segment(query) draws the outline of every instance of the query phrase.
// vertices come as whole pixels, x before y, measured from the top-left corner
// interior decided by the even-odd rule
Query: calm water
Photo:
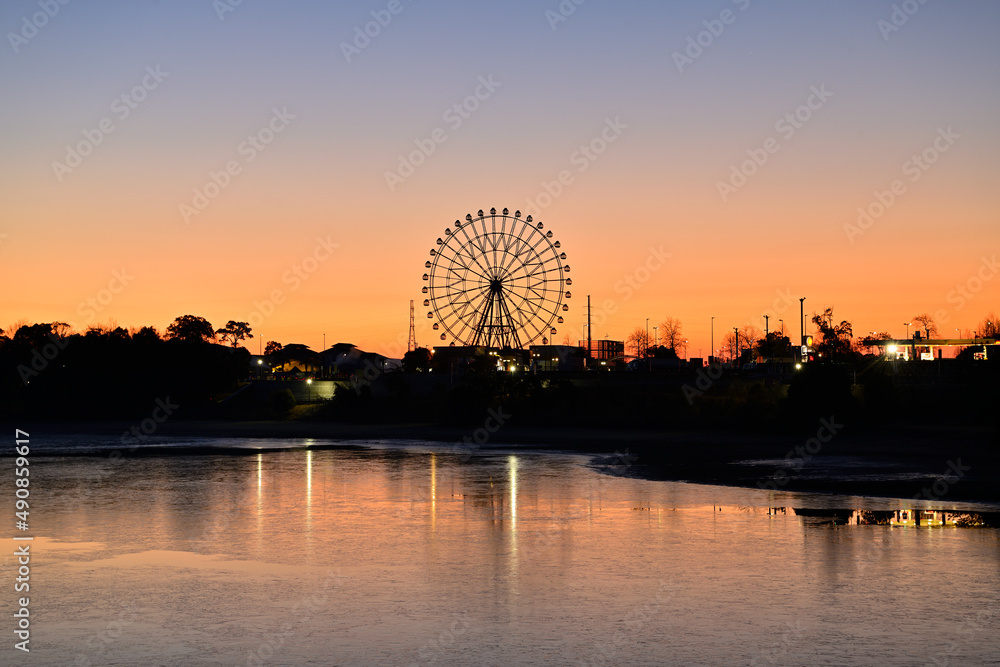
[[[894,528],[886,526],[839,526],[768,507],[895,509],[904,501],[838,498],[631,479],[593,468],[589,456],[517,450],[458,455],[449,447],[372,445],[361,449],[271,451],[239,456],[220,454],[115,460],[100,451],[93,457],[42,457],[38,443],[32,463],[31,657],[13,650],[8,620],[0,663],[37,665],[356,664],[428,665],[511,664],[953,664],[1000,664],[1000,531],[993,528]],[[274,443],[203,440],[180,443],[250,447]],[[0,575],[7,582],[16,575],[13,559],[5,555]],[[4,584],[3,616],[14,610],[14,596]],[[101,440],[74,438],[62,443],[101,445]],[[11,498],[10,476],[5,474],[0,489]]]

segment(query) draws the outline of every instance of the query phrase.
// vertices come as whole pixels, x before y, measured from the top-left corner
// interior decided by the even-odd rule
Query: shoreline
[[[299,420],[281,421],[168,421],[157,425],[152,437],[181,437],[330,440],[320,448],[351,447],[364,440],[445,443],[467,451],[523,447],[605,455],[613,461],[610,474],[665,481],[680,481],[745,488],[891,498],[916,498],[943,503],[954,502],[1000,503],[1000,447],[992,430],[983,428],[921,427],[852,433],[849,427],[819,437],[714,431],[615,431],[584,428],[503,427],[474,442],[475,428],[414,424],[350,424]],[[43,443],[46,435],[85,434],[119,438],[136,424],[132,422],[106,421],[18,425],[37,443]],[[140,456],[166,453],[167,448],[143,446]],[[190,454],[209,453],[197,449]],[[177,455],[183,450],[169,448]]]

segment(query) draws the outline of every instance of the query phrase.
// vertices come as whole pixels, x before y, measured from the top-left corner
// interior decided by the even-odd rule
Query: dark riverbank
[[[951,501],[1000,503],[1000,451],[993,430],[986,428],[957,428],[938,424],[853,431],[835,421],[819,422],[813,432],[797,435],[702,431],[613,430],[607,429],[504,425],[480,444],[486,430],[423,424],[345,424],[299,420],[278,421],[169,421],[159,424],[153,438],[135,451],[128,451],[137,441],[130,437],[123,441],[123,456],[165,455],[210,453],[216,450],[156,446],[165,439],[194,437],[276,439],[314,439],[313,448],[340,447],[370,440],[448,443],[457,452],[514,446],[595,453],[595,463],[608,473],[645,478],[770,489],[776,491],[806,491],[861,496],[920,498],[944,505]],[[21,424],[16,426],[31,433],[35,455],[44,455],[46,435],[106,435],[113,444],[135,423],[106,421],[93,423]],[[225,449],[236,455],[247,450]]]

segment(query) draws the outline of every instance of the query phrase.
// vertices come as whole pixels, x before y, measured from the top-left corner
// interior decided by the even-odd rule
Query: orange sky
[[[254,328],[259,339],[319,346],[344,341],[397,357],[406,341],[409,299],[417,300],[417,342],[435,343],[421,302],[423,264],[434,241],[455,219],[491,206],[525,210],[566,169],[573,179],[537,217],[557,234],[573,270],[572,307],[556,339],[582,331],[587,293],[598,311],[610,299],[615,313],[595,322],[594,337],[624,338],[631,329],[672,316],[682,319],[691,355],[708,354],[711,317],[715,317],[715,343],[735,325],[762,324],[765,311],[797,328],[798,298],[805,295],[807,315],[830,305],[862,335],[873,329],[903,336],[903,324],[922,311],[935,314],[942,336],[975,327],[988,311],[1000,311],[996,178],[999,47],[993,38],[1000,14],[993,4],[929,5],[886,41],[876,24],[889,9],[858,3],[842,10],[750,8],[687,69],[678,73],[672,57],[713,13],[696,4],[660,9],[580,7],[579,15],[552,31],[539,9],[515,2],[507,15],[484,9],[410,11],[348,64],[337,47],[367,12],[315,7],[331,20],[313,22],[246,5],[223,22],[179,8],[144,8],[114,15],[70,7],[17,53],[6,52],[0,81],[12,92],[0,166],[0,274],[7,288],[0,303],[0,328],[17,321],[67,321],[79,330],[97,322],[163,328],[179,314],[201,315],[220,328],[229,319],[256,321],[276,289],[284,300]],[[79,167],[59,177],[52,166],[107,117],[115,124]],[[232,160],[240,170],[203,211],[186,219],[179,208]],[[439,127],[445,138],[415,171],[390,190],[384,177]],[[124,120],[112,102],[135,88],[157,63],[168,74]],[[845,229],[898,179],[898,195],[869,228],[851,238]],[[622,286],[648,259],[651,247],[672,254],[666,265],[630,294]],[[745,159],[777,147],[724,202],[719,187]],[[276,110],[292,117],[250,161],[241,143],[271,124]],[[320,238],[338,247],[303,281],[287,274],[315,252]],[[620,129],[599,156],[581,160],[580,147],[597,140],[610,121]],[[478,93],[483,96],[457,127],[449,110]],[[781,119],[811,103],[809,118],[791,133]],[[0,25],[16,25],[31,6],[5,6]],[[927,152],[935,164],[914,170],[913,156]],[[516,49],[495,42],[514,27]],[[456,59],[443,41],[450,34],[464,57]],[[113,271],[132,276],[120,290]],[[166,39],[171,29],[186,31],[184,40]],[[821,102],[810,95],[824,87],[831,95]],[[478,38],[460,32],[476,21]]]

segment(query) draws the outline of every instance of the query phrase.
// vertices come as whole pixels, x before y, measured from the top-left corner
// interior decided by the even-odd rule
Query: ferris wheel
[[[494,207],[486,215],[481,209],[475,218],[469,213],[464,221],[456,220],[453,228],[447,228],[430,253],[431,259],[425,262],[423,306],[428,307],[427,318],[433,320],[433,329],[440,332],[440,341],[452,339],[451,345],[481,346],[503,348],[520,348],[536,342],[547,344],[558,333],[554,325],[564,323],[562,313],[569,310],[570,265],[565,264],[566,256],[551,230],[546,231],[542,222],[533,222],[531,215],[522,219],[518,210],[511,216],[506,208],[499,215]]]

